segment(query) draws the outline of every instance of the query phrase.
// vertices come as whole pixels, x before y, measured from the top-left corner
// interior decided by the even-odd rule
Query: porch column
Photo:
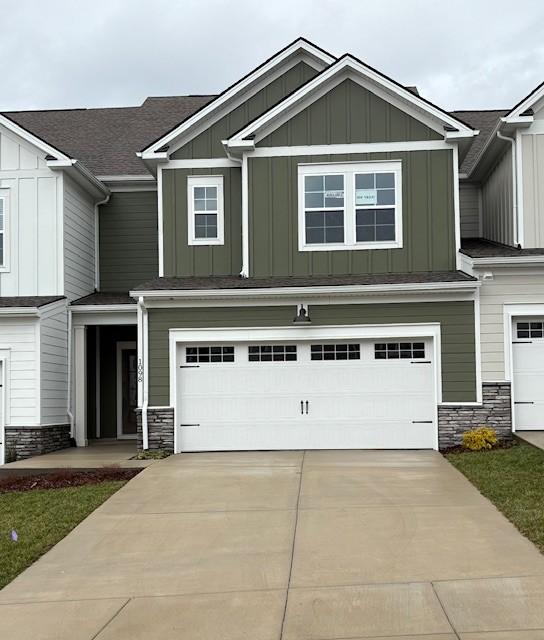
[[[87,427],[86,423],[87,409],[86,377],[87,363],[87,326],[74,326],[74,401],[75,436],[77,447],[87,446]]]

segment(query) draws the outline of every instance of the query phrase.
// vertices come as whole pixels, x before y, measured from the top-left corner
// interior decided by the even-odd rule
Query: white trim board
[[[250,158],[267,157],[280,157],[354,154],[359,153],[382,153],[417,151],[427,151],[452,149],[454,145],[443,140],[429,140],[427,141],[387,142],[334,144],[328,145],[306,145],[275,147],[258,147],[251,151]],[[168,168],[174,162],[180,161],[169,161]],[[194,160],[182,161],[185,162],[195,162]]]
[[[305,61],[319,71],[325,68],[337,59],[304,39],[299,38],[276,54],[253,71],[230,87],[204,107],[188,118],[171,131],[144,149],[140,154],[143,160],[159,159],[157,152],[166,145],[170,145],[168,153],[173,153],[184,144],[210,126],[224,115],[257,93],[265,86],[301,61]]]
[[[357,82],[377,95],[446,137],[448,133],[443,130],[445,125],[456,130],[456,137],[474,137],[478,132],[376,71],[350,55],[346,55],[338,60],[327,69],[298,89],[285,99],[251,122],[228,139],[227,144],[230,148],[246,147],[250,141],[254,144],[276,129],[347,78]]]
[[[398,338],[414,338],[421,337],[433,339],[434,385],[436,408],[434,417],[435,423],[434,449],[438,449],[438,406],[442,400],[441,328],[439,323],[414,323],[412,324],[398,324],[336,325],[272,327],[216,328],[185,328],[181,329],[171,328],[169,332],[169,394],[170,406],[174,407],[174,425],[177,425],[177,374],[176,345],[180,343],[232,342],[287,341],[330,340],[356,340]],[[178,453],[177,428],[174,428],[174,452]]]

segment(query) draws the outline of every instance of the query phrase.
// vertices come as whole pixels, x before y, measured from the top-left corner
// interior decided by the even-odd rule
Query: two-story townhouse
[[[541,85],[511,109],[485,112],[462,112],[455,114],[479,129],[481,133],[461,168],[461,192],[466,207],[465,226],[462,230],[462,270],[478,277],[482,284],[480,292],[482,375],[484,382],[504,382],[511,386],[513,430],[541,430],[544,426],[544,141],[544,85]]]
[[[33,136],[60,150],[77,167],[101,189],[89,199],[90,234],[80,253],[94,256],[85,273],[94,284],[75,296],[64,286],[51,292],[66,297],[64,371],[66,407],[59,422],[81,447],[93,438],[138,438],[139,446],[176,451],[303,448],[438,448],[456,444],[465,429],[488,422],[506,438],[511,431],[509,378],[486,373],[482,382],[483,320],[481,293],[489,285],[468,261],[467,246],[495,239],[484,225],[484,202],[496,193],[464,170],[473,166],[494,125],[481,113],[448,113],[348,54],[339,58],[300,38],[217,96],[149,97],[141,107],[10,113],[5,115],[21,136]],[[6,420],[6,443],[24,457],[32,448]],[[44,451],[43,436],[34,434],[35,452]],[[56,259],[68,262],[66,242]],[[65,197],[57,215],[66,220]]]

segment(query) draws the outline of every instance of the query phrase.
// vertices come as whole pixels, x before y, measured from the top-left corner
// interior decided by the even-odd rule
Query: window
[[[188,176],[187,180],[188,192],[188,244],[193,245],[224,245],[224,227],[223,176]]]
[[[536,322],[517,322],[517,335],[518,339],[529,338],[544,338],[544,321],[538,321]]]
[[[375,343],[375,359],[421,359],[425,358],[425,347],[424,343],[414,342],[415,343],[409,342],[405,343]]]
[[[9,204],[8,189],[4,189],[0,188],[0,270],[6,271],[8,268],[8,249],[6,235],[7,237],[8,210]]]
[[[298,166],[299,180],[299,251],[321,251],[355,249],[402,248],[401,179],[401,161],[315,164],[302,164]]]
[[[260,362],[297,361],[297,347],[294,345],[257,345],[248,347],[248,360],[251,362]]]
[[[201,347],[186,347],[186,363],[213,363],[234,362],[234,346],[203,346]]]
[[[311,345],[311,360],[360,360],[360,344],[317,344],[315,345]]]

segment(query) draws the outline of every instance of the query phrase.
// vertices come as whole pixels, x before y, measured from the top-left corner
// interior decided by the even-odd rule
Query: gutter
[[[148,370],[147,363],[148,341],[148,313],[144,301],[144,297],[140,296],[137,303],[138,311],[138,354],[139,358],[138,367],[138,373],[141,378],[141,410],[142,432],[142,445],[144,450],[149,449],[148,438]]]
[[[516,139],[502,134],[498,129],[495,134],[498,138],[511,144],[512,160],[512,180],[513,220],[514,226],[513,228],[514,244],[521,246],[521,240],[522,240],[519,227],[518,204],[517,166]]]

